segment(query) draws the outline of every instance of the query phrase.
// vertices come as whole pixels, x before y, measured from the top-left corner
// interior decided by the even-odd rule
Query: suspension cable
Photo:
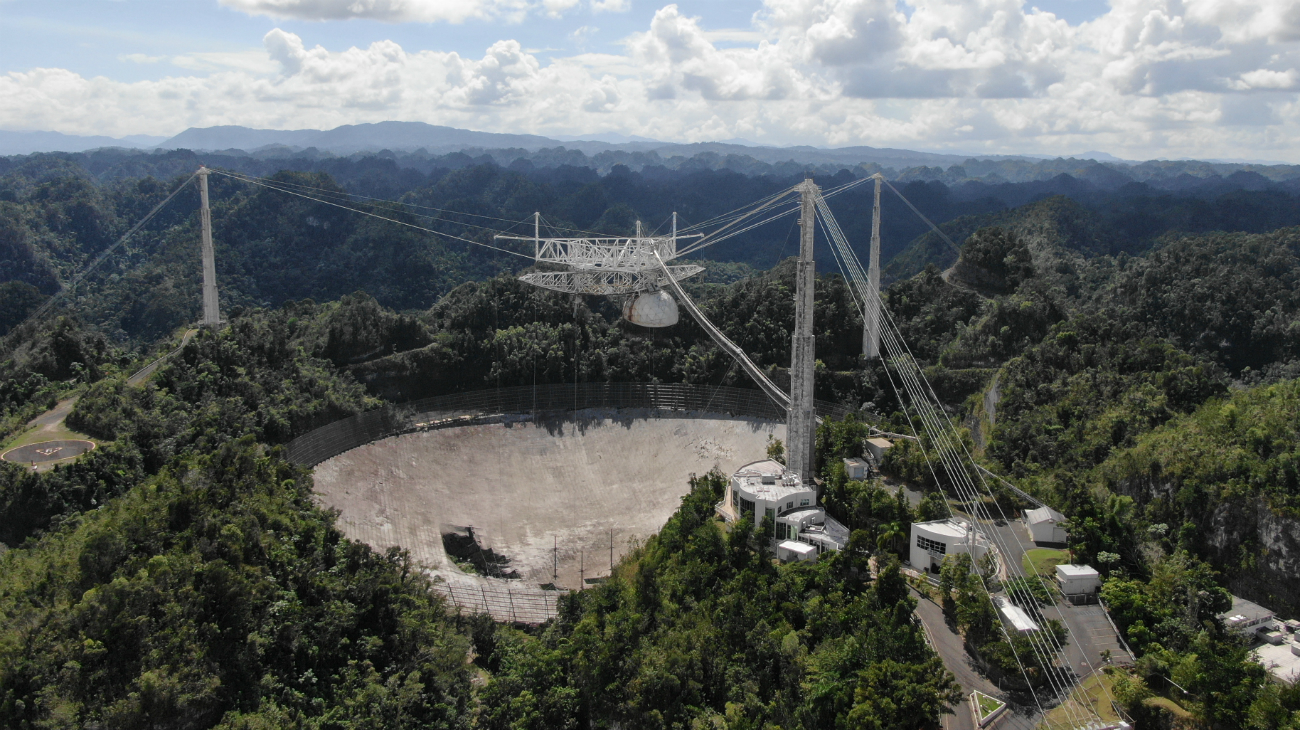
[[[155,206],[112,245],[104,250],[89,264],[58,291],[50,297],[20,323],[9,330],[5,337],[15,332],[28,322],[37,319],[50,309],[55,302],[71,291],[88,275],[137,232],[183,189],[198,176],[196,172],[181,183],[165,198]]]
[[[455,240],[531,260],[532,256],[459,236],[434,230],[426,227],[380,215],[376,213],[352,207],[328,200],[323,200],[306,194],[269,185],[257,180],[242,180],[255,185],[258,185],[323,204],[328,205],[422,231],[438,236]],[[217,170],[211,170],[215,173],[226,175],[235,179],[240,179],[233,175]]]

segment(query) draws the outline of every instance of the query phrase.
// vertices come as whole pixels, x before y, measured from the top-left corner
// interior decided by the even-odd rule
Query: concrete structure
[[[800,248],[796,274],[795,320],[792,337],[791,387],[787,426],[787,464],[805,483],[812,484],[815,471],[815,419],[814,396],[815,341],[813,333],[815,264],[814,259],[814,234],[816,227],[816,198],[821,192],[811,180],[805,180],[801,185]]]
[[[823,509],[816,505],[817,495],[815,487],[803,483],[795,472],[774,461],[764,460],[744,465],[732,477],[717,511],[728,521],[749,517],[757,527],[766,516],[773,520],[773,534],[771,538],[775,541],[794,541],[811,545],[817,553],[839,550],[847,546],[850,534],[848,529],[827,515]]]
[[[1070,565],[1056,565],[1056,578],[1063,595],[1073,603],[1081,603],[1095,597],[1101,586],[1101,580],[1098,571],[1090,566],[1084,565]]]
[[[1252,637],[1261,630],[1272,630],[1275,616],[1274,612],[1255,603],[1234,595],[1232,599],[1232,605],[1229,610],[1218,617],[1224,624],[1227,629],[1248,637]]]
[[[1288,685],[1294,685],[1300,678],[1300,645],[1293,640],[1284,640],[1276,644],[1266,643],[1252,650],[1251,657],[1265,668],[1275,680]]]
[[[866,460],[855,457],[843,459],[847,477],[851,480],[856,480],[860,481],[868,478],[870,466]]]
[[[937,573],[946,556],[963,553],[970,554],[974,561],[981,559],[990,550],[990,542],[985,538],[980,536],[965,522],[953,519],[940,520],[912,524],[910,536],[910,564],[915,570]]]
[[[818,554],[817,550],[813,545],[793,540],[784,540],[778,544],[776,552],[777,558],[783,561],[808,561],[815,560]]]
[[[882,178],[878,173],[875,178],[872,230],[867,278],[869,291],[864,306],[863,355],[869,360],[880,358],[880,220],[881,214],[880,201]]]
[[[885,454],[892,446],[892,442],[883,438],[871,438],[866,440],[866,447],[868,455],[879,465],[883,461]]]
[[[691,474],[704,474],[715,467],[729,474],[743,464],[742,455],[764,452],[769,437],[785,438],[784,424],[716,415],[665,417],[660,411],[581,411],[581,420],[554,420],[457,427],[393,436],[351,450],[317,464],[314,471],[315,492],[322,505],[339,510],[338,525],[345,535],[380,549],[402,547],[434,574],[461,577],[461,572],[446,555],[441,536],[448,526],[471,526],[483,547],[505,556],[523,584],[550,584],[557,560],[560,587],[578,588],[580,579],[608,575],[612,541],[615,561],[629,548],[630,541],[653,535],[679,507]]]
[[[813,507],[816,503],[816,487],[803,484],[799,474],[772,460],[763,460],[744,465],[733,474],[723,500],[724,516],[732,519],[749,518],[756,525],[760,524],[765,516],[776,520],[778,516],[795,509]]]
[[[1024,520],[1034,542],[1039,543],[1066,543],[1069,535],[1061,525],[1066,519],[1063,514],[1048,507],[1026,510]]]
[[[994,596],[993,601],[998,610],[1000,618],[1008,631],[1023,635],[1027,635],[1037,632],[1040,628],[1025,611],[1003,596]]]
[[[203,312],[202,326],[217,327],[221,322],[215,272],[215,258],[211,227],[211,215],[209,206],[208,179],[210,172],[205,166],[201,166],[197,174],[199,179],[200,191],[201,252],[203,281],[202,288]]]

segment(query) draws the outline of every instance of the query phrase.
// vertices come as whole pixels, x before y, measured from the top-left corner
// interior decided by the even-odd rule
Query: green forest
[[[892,449],[884,470],[926,494],[915,508],[874,481],[848,480],[841,457],[858,455],[869,423],[891,433],[921,430],[895,394],[885,364],[860,358],[862,322],[845,281],[832,269],[818,275],[816,397],[851,407],[854,416],[821,425],[816,443],[824,507],[851,530],[851,548],[810,563],[774,563],[765,524],[721,524],[713,514],[727,477],[697,474],[673,518],[623,559],[603,585],[562,598],[558,618],[540,627],[501,624],[450,610],[407,554],[350,541],[312,495],[312,473],[287,461],[284,446],[296,436],[351,415],[422,397],[533,383],[659,382],[754,387],[693,320],[652,331],[622,321],[616,301],[550,293],[517,280],[527,261],[213,175],[213,216],[225,327],[191,332],[199,310],[196,192],[189,188],[76,286],[73,279],[186,178],[172,169],[100,169],[78,156],[34,155],[0,164],[0,443],[18,443],[31,420],[75,396],[65,427],[100,444],[86,456],[44,471],[0,461],[0,726],[18,728],[554,728],[935,728],[965,700],[912,616],[917,603],[900,568],[911,523],[947,516],[944,486],[911,442]],[[886,308],[979,463],[1067,515],[1072,555],[1103,571],[1103,597],[1136,662],[1113,676],[1117,701],[1139,727],[1300,728],[1300,691],[1275,683],[1217,618],[1234,593],[1296,618],[1300,605],[1300,228],[1295,197],[1279,189],[1175,195],[1134,188],[1009,202],[1009,189],[976,198],[933,181],[901,187],[961,247],[959,252],[922,228],[888,227]],[[414,172],[378,161],[268,172],[284,183],[388,199],[387,215],[480,242],[538,212],[555,228],[630,234],[639,219],[656,226],[675,210],[697,223],[791,185],[789,178],[724,169],[528,168],[479,160]],[[711,250],[688,290],[708,316],[780,384],[788,382],[797,238],[786,219]],[[991,672],[1016,675],[1014,642],[1003,638],[977,585],[981,565],[950,564],[934,595]],[[865,245],[864,197],[834,201],[850,240]],[[61,289],[64,294],[36,321],[27,317]],[[855,177],[847,170],[816,180],[828,187]],[[1026,504],[1003,490],[993,497],[1011,510]],[[149,379],[129,376],[166,354]]]

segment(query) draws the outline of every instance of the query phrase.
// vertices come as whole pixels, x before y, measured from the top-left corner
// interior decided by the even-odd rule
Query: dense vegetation
[[[562,619],[535,638],[502,627],[475,637],[481,660],[494,674],[484,693],[484,728],[670,727],[935,727],[939,714],[961,694],[910,618],[914,604],[895,561],[882,570],[879,579],[868,585],[865,552],[845,551],[819,563],[773,566],[766,542],[745,519],[724,533],[713,516],[726,482],[722,474],[710,474],[695,480],[682,506],[661,531],[622,563],[610,581],[569,601]]]
[[[849,481],[839,458],[858,451],[869,418],[893,432],[913,429],[880,363],[860,362],[861,320],[841,279],[824,274],[817,289],[817,397],[862,407],[857,418],[823,425],[817,436],[825,507],[853,531],[851,549],[812,564],[773,565],[761,525],[721,526],[711,518],[720,477],[703,475],[663,531],[628,556],[607,584],[564,601],[561,618],[536,631],[449,616],[402,553],[379,554],[345,539],[310,498],[310,476],[284,462],[278,446],[311,428],[389,401],[510,384],[636,381],[748,385],[691,320],[658,332],[623,323],[614,301],[556,295],[520,284],[513,256],[477,252],[302,199],[213,178],[226,328],[197,334],[144,383],[128,384],[126,374],[173,347],[198,307],[193,193],[187,192],[42,322],[16,325],[169,192],[192,155],[152,158],[40,155],[0,165],[0,416],[4,439],[64,397],[80,397],[65,423],[104,442],[92,455],[44,473],[0,463],[0,716],[11,727],[928,727],[959,697],[909,617],[913,607],[894,560],[906,554],[910,523],[946,516],[948,507],[912,441],[893,449],[887,468],[929,493],[918,507],[874,482]],[[1141,186],[1074,188],[1061,180],[1018,187],[914,181],[903,190],[963,243],[960,259],[935,237],[920,237],[897,260],[887,308],[980,460],[1068,515],[1073,554],[1102,568],[1108,605],[1139,661],[1117,684],[1120,702],[1145,728],[1167,721],[1152,697],[1174,702],[1211,728],[1299,728],[1300,694],[1276,688],[1216,620],[1230,589],[1290,615],[1300,604],[1292,578],[1300,566],[1300,230],[1290,190],[1243,180],[1186,194]],[[463,155],[404,167],[389,160],[316,160],[275,175],[282,182],[407,200],[434,217],[406,219],[488,243],[487,226],[541,212],[554,225],[622,232],[675,210],[698,222],[786,186],[781,174],[745,175],[713,165],[595,169],[492,164]],[[708,315],[781,383],[789,357],[794,242],[782,224],[734,241],[689,289]],[[984,668],[1013,685],[1020,669],[974,577],[989,566],[950,563],[941,579],[941,602]],[[844,195],[835,205],[863,208],[866,198]],[[994,497],[1013,510],[1019,499],[1001,490]],[[135,173],[166,170],[167,183]],[[829,187],[858,173],[821,178]]]

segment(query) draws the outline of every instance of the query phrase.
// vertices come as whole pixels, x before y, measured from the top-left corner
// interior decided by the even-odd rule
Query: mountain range
[[[693,157],[700,154],[743,155],[765,163],[794,162],[801,164],[876,164],[897,168],[925,166],[952,166],[973,158],[988,160],[1038,160],[1043,156],[949,154],[865,146],[826,149],[810,146],[777,147],[757,145],[744,140],[682,144],[616,134],[599,134],[559,139],[535,135],[481,132],[423,123],[390,121],[370,124],[345,125],[329,130],[265,130],[233,125],[188,129],[170,138],[137,135],[120,138],[68,135],[56,132],[0,132],[0,156],[40,152],[78,152],[97,148],[116,147],[141,149],[257,152],[279,148],[289,152],[314,148],[321,152],[343,155],[363,152],[424,150],[435,155],[470,149],[520,149],[530,151],[562,147],[592,155],[607,151],[656,152],[662,157]],[[1106,153],[1089,153],[1099,160],[1118,161]]]

